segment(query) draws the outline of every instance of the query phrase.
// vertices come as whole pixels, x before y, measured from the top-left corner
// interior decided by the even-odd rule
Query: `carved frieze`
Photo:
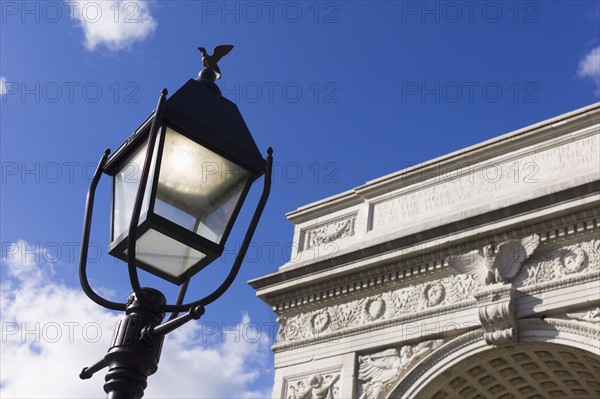
[[[379,399],[385,397],[388,392],[401,378],[403,374],[413,366],[416,360],[424,357],[426,353],[436,348],[442,344],[444,340],[433,340],[429,341],[425,341],[415,345],[404,345],[400,349],[394,348],[371,354],[358,356],[358,382],[359,380],[358,393],[359,399]]]
[[[339,398],[339,388],[338,383],[340,376],[339,372],[334,373],[329,373],[313,374],[298,378],[291,379],[286,381],[284,398],[289,399],[334,399]]]
[[[460,303],[470,300],[482,293],[494,288],[497,284],[485,285],[485,278],[477,278],[471,273],[447,276],[437,280],[388,290],[383,292],[314,310],[289,316],[284,315],[280,317],[280,328],[277,339],[278,344],[293,343],[342,332],[382,322],[395,320],[419,312]],[[534,254],[518,267],[522,269],[511,282],[515,288],[557,281],[571,277],[600,270],[600,240],[591,240],[557,249]],[[517,334],[507,325],[503,328],[499,327],[498,320],[512,321],[510,309],[499,304],[492,304],[480,312],[480,320],[487,334],[486,339],[495,346],[509,341]],[[537,248],[538,244],[536,238],[528,238],[531,248]],[[516,252],[520,252],[522,246],[525,254],[529,252],[521,239]],[[500,271],[500,276],[507,277]]]
[[[320,245],[337,241],[343,238],[355,235],[355,227],[356,215],[352,215],[352,216],[339,220],[334,221],[303,232],[303,245],[301,246],[301,250],[307,250]]]
[[[525,263],[521,271],[515,279],[515,286],[529,286],[551,282],[585,273],[600,271],[600,240],[596,239],[589,241],[583,242],[550,251],[544,252],[533,257]]]
[[[283,316],[279,317],[280,327],[277,339],[278,343],[295,342],[326,335],[386,320],[393,320],[420,311],[461,302],[473,297],[472,293],[479,285],[469,275],[457,275],[445,277],[432,283],[423,283],[389,291],[312,311],[298,314],[288,317]]]

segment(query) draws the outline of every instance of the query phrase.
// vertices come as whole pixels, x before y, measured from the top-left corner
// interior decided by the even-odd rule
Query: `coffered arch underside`
[[[495,399],[568,397],[573,398],[600,398],[600,328],[597,324],[559,319],[524,319],[518,321],[519,339],[516,344],[501,346],[489,346],[483,338],[483,331],[478,330],[467,333],[438,348],[425,358],[390,390],[389,398],[491,398]]]

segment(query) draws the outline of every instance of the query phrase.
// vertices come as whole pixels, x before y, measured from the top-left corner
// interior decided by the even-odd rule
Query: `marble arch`
[[[271,274],[249,281],[259,297],[274,310],[280,326],[274,346],[275,376],[272,397],[290,399],[356,399],[468,397],[473,398],[600,397],[600,102],[369,182],[361,186],[292,211],[286,216],[294,225],[294,246],[290,261]]]

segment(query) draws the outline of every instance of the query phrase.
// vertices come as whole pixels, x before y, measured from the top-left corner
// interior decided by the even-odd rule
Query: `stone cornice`
[[[550,228],[539,230],[541,244],[538,252],[526,262],[511,284],[487,286],[468,275],[453,273],[447,265],[424,278],[416,278],[408,282],[389,278],[370,280],[359,290],[328,291],[320,297],[303,296],[293,307],[289,301],[274,310],[281,314],[278,342],[272,349],[279,352],[316,344],[435,317],[441,317],[495,302],[499,293],[516,288],[516,298],[524,298],[557,290],[597,282],[600,277],[600,241],[597,237],[600,220],[595,209],[596,218],[589,215],[578,214],[579,218],[570,218],[570,223],[560,226],[547,222],[539,224]],[[412,268],[417,276],[422,267]],[[564,222],[567,217],[556,220]],[[490,291],[495,295],[486,297]]]
[[[470,229],[469,235],[479,235],[483,230],[488,234],[494,234],[488,230],[494,223],[500,228],[504,228],[505,222],[526,214],[529,218],[540,218],[539,212],[546,213],[560,213],[561,211],[551,209],[554,204],[562,208],[562,203],[579,199],[586,201],[583,206],[589,206],[598,200],[597,196],[600,191],[600,181],[594,181],[589,183],[509,206],[479,215],[446,224],[405,236],[391,234],[372,241],[366,241],[359,246],[354,246],[350,248],[335,250],[335,243],[330,244],[334,249],[333,253],[328,254],[316,260],[300,261],[291,268],[284,267],[274,273],[249,281],[250,285],[258,291],[258,295],[265,298],[265,288],[295,279],[294,285],[303,284],[297,280],[304,276],[313,275],[334,269],[340,274],[340,266],[351,263],[358,259],[373,259],[379,256],[396,252],[400,249],[421,246],[423,242],[438,240],[445,237],[454,237]],[[574,204],[571,211],[578,207]]]
[[[414,245],[397,246],[395,258],[391,257],[379,263],[374,262],[373,258],[361,259],[365,266],[349,263],[349,272],[333,276],[328,274],[327,279],[317,279],[315,272],[306,274],[309,280],[301,285],[296,280],[302,276],[300,268],[275,274],[272,284],[286,280],[290,288],[281,287],[266,294],[261,292],[259,282],[264,283],[268,276],[252,281],[251,285],[259,289],[258,293],[277,313],[293,311],[300,311],[305,308],[319,307],[322,303],[342,300],[342,298],[355,295],[365,295],[385,288],[390,285],[409,284],[423,279],[442,278],[450,273],[443,260],[453,253],[465,252],[490,242],[498,242],[535,233],[540,234],[542,245],[547,246],[597,231],[600,226],[600,210],[594,207],[577,212],[522,226],[511,225],[512,228],[489,232],[483,236],[481,231],[474,231],[472,235],[452,241],[446,240],[437,245]]]

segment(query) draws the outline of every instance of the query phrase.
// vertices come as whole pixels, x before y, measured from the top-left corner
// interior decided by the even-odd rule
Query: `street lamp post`
[[[147,382],[147,377],[156,372],[165,335],[187,322],[202,317],[207,305],[219,298],[234,282],[269,195],[271,182],[272,151],[269,147],[266,160],[262,157],[236,105],[222,96],[214,81],[221,75],[216,62],[233,47],[218,46],[212,57],[203,52],[204,68],[196,79],[187,82],[169,98],[164,88],[155,110],[109,158],[109,149],[103,154],[88,190],[79,267],[80,282],[86,295],[101,306],[127,313],[115,330],[111,347],[102,360],[82,371],[79,378],[86,379],[105,367],[109,368],[104,389],[109,399],[142,398]],[[112,177],[111,241],[109,247],[110,254],[127,262],[132,292],[125,304],[107,300],[93,290],[87,278],[87,256],[96,187],[103,173]],[[211,294],[192,302],[183,303],[190,279],[222,254],[228,236],[252,184],[264,174],[263,191],[236,258],[226,278]],[[141,288],[137,268],[145,270],[181,287],[176,302],[169,305],[163,294],[154,288]],[[172,312],[167,322],[161,324],[167,312]]]

